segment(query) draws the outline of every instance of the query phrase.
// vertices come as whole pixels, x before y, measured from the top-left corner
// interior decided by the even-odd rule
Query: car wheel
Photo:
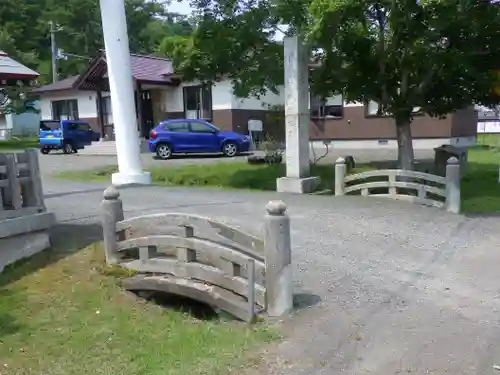
[[[238,152],[238,147],[236,143],[232,142],[227,142],[223,145],[223,149],[222,150],[224,155],[228,157],[234,157]]]
[[[41,148],[40,152],[45,155],[48,154],[49,154],[50,150],[49,148]]]
[[[74,149],[72,144],[70,143],[65,143],[64,146],[63,152],[66,154],[70,154],[74,152]]]
[[[169,159],[172,155],[172,152],[171,148],[168,144],[163,143],[156,146],[156,153],[159,158],[165,160]]]

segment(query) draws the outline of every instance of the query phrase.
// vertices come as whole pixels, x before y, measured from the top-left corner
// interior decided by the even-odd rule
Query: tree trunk
[[[407,120],[396,120],[396,131],[398,147],[398,163],[400,168],[406,170],[413,170],[414,162],[414,154],[411,131],[411,122]]]

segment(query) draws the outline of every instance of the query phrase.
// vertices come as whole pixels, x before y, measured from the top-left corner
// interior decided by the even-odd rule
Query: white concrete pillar
[[[284,37],[285,103],[286,149],[286,177],[277,179],[277,192],[308,193],[314,191],[320,183],[319,177],[310,177],[309,140],[309,124],[310,120],[309,105],[309,70],[308,70],[310,51],[303,43],[300,37]]]
[[[124,0],[100,0],[100,4],[107,65],[114,122],[118,164],[119,172],[112,175],[112,185],[151,184],[151,173],[143,171],[140,156],[140,150],[137,131],[137,125],[134,94],[134,88],[131,64]]]

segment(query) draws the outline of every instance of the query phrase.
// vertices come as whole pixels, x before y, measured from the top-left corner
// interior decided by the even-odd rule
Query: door
[[[150,133],[154,126],[153,117],[153,106],[151,94],[151,90],[144,90],[141,94],[141,117],[142,121],[141,128],[141,136],[147,138],[148,138]]]
[[[94,133],[91,128],[89,124],[84,123],[80,123],[79,125],[78,123],[78,128],[79,136],[83,145],[90,145],[94,139]]]
[[[63,128],[64,133],[63,134],[64,140],[68,142],[71,142],[75,148],[80,148],[81,139],[80,134],[80,132],[78,128],[78,124],[71,122],[67,122]]]
[[[206,153],[219,152],[221,147],[219,138],[217,134],[217,130],[211,126],[207,123],[199,121],[190,121],[190,130],[192,137],[193,148],[195,152]]]
[[[191,134],[189,130],[189,123],[186,121],[174,121],[166,124],[163,129],[166,133],[165,134],[172,147],[174,152],[192,152],[193,150],[192,142],[191,138]],[[162,138],[160,134],[160,139]]]
[[[90,144],[92,139],[92,134],[91,129],[89,125],[84,123],[71,123],[73,122],[67,124],[67,131],[65,134],[65,139],[70,139],[74,147],[78,149]]]

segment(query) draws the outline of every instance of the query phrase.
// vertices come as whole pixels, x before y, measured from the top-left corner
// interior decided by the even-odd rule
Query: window
[[[174,122],[166,124],[164,127],[165,130],[173,132],[189,132],[189,126],[188,122],[184,122],[180,121],[181,122]]]
[[[205,124],[198,122],[191,122],[190,124],[191,128],[191,132],[202,133],[214,133],[214,128],[211,127],[206,124]]]
[[[73,100],[68,100],[52,101],[52,114],[54,120],[79,120],[78,107],[78,103],[76,99],[71,99]]]
[[[111,125],[114,123],[113,116],[111,101],[111,97],[109,96],[107,97],[102,97],[101,100],[101,108],[103,120],[103,125]]]
[[[90,124],[83,123],[79,123],[81,124],[76,124],[76,126],[77,130],[84,131],[90,131],[91,129],[89,125]]]
[[[183,88],[184,106],[184,112],[185,118],[192,119],[200,119],[211,120],[212,116],[212,106],[211,85],[202,85],[200,86],[189,86]]]
[[[310,97],[310,114],[311,118],[343,118],[343,99],[342,95],[340,95],[324,99],[320,96],[311,94]]]
[[[59,121],[42,120],[41,122],[40,120],[40,130],[46,131],[55,130],[59,129],[61,126]]]
[[[379,104],[377,102],[373,101],[369,101],[364,107],[365,107],[365,116],[368,117],[387,117],[391,116],[390,114],[386,112],[382,112],[379,108]],[[420,114],[421,112],[421,107],[414,107],[413,112],[413,114]]]

